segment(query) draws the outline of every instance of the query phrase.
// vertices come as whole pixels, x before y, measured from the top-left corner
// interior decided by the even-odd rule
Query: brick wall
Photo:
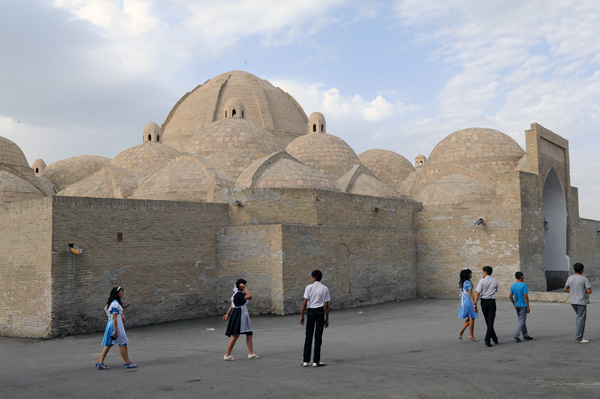
[[[584,274],[592,281],[600,281],[600,221],[587,219],[580,219],[577,231],[575,250],[571,257],[572,264],[579,262],[584,264],[585,268]],[[569,274],[574,273],[571,267]]]
[[[486,265],[492,266],[494,270],[493,275],[500,282],[499,293],[500,297],[508,297],[510,285],[514,280],[514,273],[520,268],[519,247],[520,209],[490,209],[477,210],[468,209],[462,210],[424,210],[415,214],[415,224],[417,235],[418,297],[442,297],[457,298],[459,293],[458,287],[460,270],[467,267],[473,271],[472,281],[475,286],[482,275],[481,268]],[[477,227],[473,223],[482,217],[485,222]]]
[[[247,307],[250,314],[261,314],[266,313],[283,314],[282,297],[282,225],[258,225],[256,226],[246,226],[228,227],[219,229],[217,237],[218,253],[218,283],[217,287],[218,299],[218,313],[225,313],[231,302],[230,298],[233,294],[233,286],[238,279],[242,278],[248,281],[248,289],[254,297]]]
[[[51,259],[52,201],[49,197],[42,199],[2,205],[0,211],[0,335],[23,337],[51,337]]]
[[[103,329],[106,318],[103,309],[111,288],[118,285],[125,288],[125,303],[130,305],[126,312],[129,326],[133,326],[208,315],[215,313],[217,300],[216,283],[216,228],[227,224],[227,204],[64,197],[53,197],[53,237],[52,244],[53,318],[52,335],[63,335]],[[66,253],[68,243],[74,243],[85,251],[80,255]]]
[[[416,294],[416,259],[414,230],[404,230],[356,228],[344,228],[283,225],[283,301],[285,313],[298,312],[302,304],[304,289],[310,282],[310,272],[315,269],[320,269],[324,275],[322,282],[329,287],[331,295],[331,308],[337,309],[384,302],[399,299],[413,298]]]

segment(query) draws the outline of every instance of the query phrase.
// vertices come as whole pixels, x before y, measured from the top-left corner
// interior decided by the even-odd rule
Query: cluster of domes
[[[225,188],[311,188],[382,197],[406,196],[421,202],[426,206],[469,206],[496,200],[495,175],[521,169],[525,153],[512,138],[496,130],[479,128],[464,129],[450,134],[436,145],[428,158],[418,155],[414,165],[400,154],[387,150],[368,150],[359,155],[341,138],[328,134],[324,115],[316,111],[309,118],[291,96],[268,82],[246,72],[234,71],[213,78],[184,96],[173,108],[161,128],[151,121],[144,127],[142,144],[124,150],[113,159],[95,156],[79,156],[46,165],[43,160],[36,160],[30,168],[21,150],[9,140],[0,137],[0,202],[37,198],[56,193],[60,195],[186,201],[219,201],[219,192]]]

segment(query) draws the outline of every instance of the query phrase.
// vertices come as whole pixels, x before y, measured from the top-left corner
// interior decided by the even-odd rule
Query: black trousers
[[[311,351],[313,336],[315,343],[313,361],[315,363],[320,363],[320,356],[322,341],[322,337],[324,329],[325,314],[324,307],[319,308],[307,309],[306,330],[303,358],[303,362],[310,362]]]
[[[484,316],[487,328],[485,338],[485,342],[489,344],[492,339],[496,344],[498,341],[498,339],[494,329],[494,324],[496,313],[496,303],[495,299],[481,299],[482,312]]]

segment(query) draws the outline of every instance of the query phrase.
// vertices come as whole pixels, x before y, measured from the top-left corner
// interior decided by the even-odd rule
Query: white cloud
[[[150,31],[157,28],[160,24],[158,19],[151,14],[153,6],[152,1],[136,0],[54,0],[55,7],[65,8],[69,10],[78,18],[89,21],[93,24],[103,28],[105,33],[115,36],[125,37],[136,36]]]
[[[308,115],[313,112],[322,112],[328,120],[345,120],[371,122],[378,122],[397,118],[413,108],[398,101],[387,100],[383,95],[378,95],[371,99],[364,99],[360,94],[344,95],[336,88],[327,88],[321,83],[304,84],[287,80],[275,80],[271,82],[289,93],[293,93],[294,98],[302,105]]]

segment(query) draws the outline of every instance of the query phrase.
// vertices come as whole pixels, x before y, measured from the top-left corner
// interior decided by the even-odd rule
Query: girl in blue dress
[[[474,320],[478,318],[477,304],[474,305],[473,285],[470,280],[472,276],[472,271],[466,268],[460,272],[460,281],[459,286],[461,291],[460,296],[460,306],[458,314],[458,318],[465,319],[465,323],[459,332],[458,337],[462,341],[463,334],[467,327],[469,327],[470,333],[469,339],[475,342],[479,342],[474,336]]]
[[[121,287],[114,287],[111,291],[106,305],[104,309],[108,319],[102,344],[104,347],[98,360],[95,366],[100,370],[107,370],[110,368],[104,362],[106,356],[111,347],[115,344],[119,344],[120,353],[124,361],[125,368],[134,368],[138,366],[129,360],[127,348],[128,340],[125,332],[124,325],[126,320],[123,314],[124,307],[122,303],[122,298],[124,295],[124,289]]]

